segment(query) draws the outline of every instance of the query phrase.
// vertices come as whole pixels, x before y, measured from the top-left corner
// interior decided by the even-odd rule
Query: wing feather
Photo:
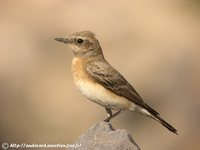
[[[86,72],[96,81],[109,90],[116,94],[120,96],[122,96],[136,104],[143,108],[147,109],[148,111],[154,115],[159,115],[159,113],[157,112],[145,103],[140,96],[136,91],[121,74],[115,69],[107,62],[98,61],[96,62],[90,62],[90,63],[86,65]]]

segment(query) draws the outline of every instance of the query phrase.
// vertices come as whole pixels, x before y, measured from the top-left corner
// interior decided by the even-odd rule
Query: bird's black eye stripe
[[[84,40],[79,38],[78,40],[77,38],[77,43],[81,44],[81,42],[82,44]]]

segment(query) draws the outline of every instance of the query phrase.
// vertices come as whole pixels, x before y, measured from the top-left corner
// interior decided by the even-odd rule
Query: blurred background
[[[90,0],[28,0],[20,0],[16,1],[8,0],[0,0],[0,142],[17,143],[45,143],[54,144],[59,143],[63,144],[72,143],[85,131],[94,124],[106,118],[106,114],[104,108],[84,98],[75,87],[71,73],[72,54],[70,48],[63,44],[56,42],[54,38],[66,36],[74,32],[86,30],[90,30],[95,33],[100,42],[106,58],[131,83],[146,102],[160,113],[162,117],[178,129],[178,136],[171,133],[156,121],[132,112],[126,112],[111,121],[114,128],[124,128],[128,130],[142,150],[175,150],[179,149],[186,150],[191,149],[195,150],[199,149],[200,127],[200,59],[200,2],[196,0],[150,0],[125,0],[121,1],[107,0],[96,1]]]

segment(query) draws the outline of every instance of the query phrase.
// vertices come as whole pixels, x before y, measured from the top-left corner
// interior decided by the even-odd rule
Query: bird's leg
[[[104,108],[106,109],[106,114],[107,112],[108,117],[112,116],[112,110],[108,108]]]
[[[121,110],[117,111],[116,113],[112,114],[106,119],[103,121],[108,122],[110,121],[110,120],[118,115],[123,111]],[[107,111],[107,110],[106,109],[106,111]],[[110,109],[110,111],[111,111],[111,110]]]

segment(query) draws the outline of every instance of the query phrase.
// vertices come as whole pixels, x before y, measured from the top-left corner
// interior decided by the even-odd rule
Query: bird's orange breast
[[[74,58],[72,62],[72,67],[71,68],[73,76],[75,82],[78,80],[82,79],[87,80],[88,78],[88,76],[84,68],[84,61],[82,59],[78,58]]]

